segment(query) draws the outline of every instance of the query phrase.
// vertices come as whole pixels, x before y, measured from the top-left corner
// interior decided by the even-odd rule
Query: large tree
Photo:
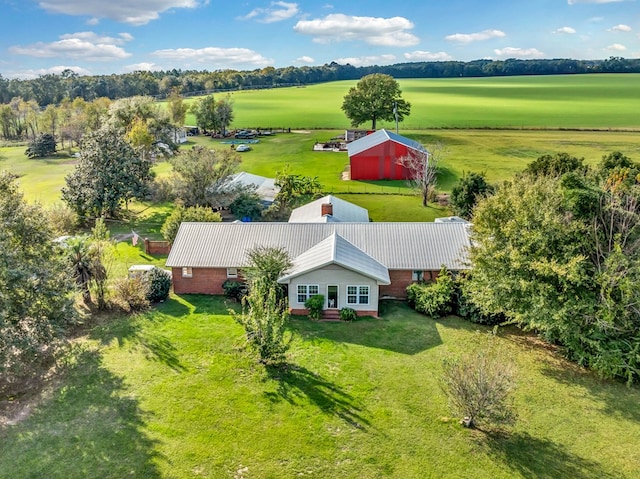
[[[111,128],[104,128],[84,136],[81,146],[79,161],[74,171],[65,178],[66,186],[62,190],[62,198],[81,218],[90,217],[116,217],[122,206],[134,198],[143,199],[148,193],[150,183],[153,177],[150,162],[140,157],[126,139],[122,130]]]
[[[238,154],[232,151],[224,150],[213,150],[201,146],[197,146],[183,152],[170,160],[175,173],[174,180],[177,197],[187,206],[202,206],[225,207],[229,206],[240,192],[237,188],[232,188],[229,184],[230,177],[236,170],[240,162],[240,158]]]
[[[407,155],[398,159],[398,163],[404,166],[408,171],[409,176],[407,181],[410,187],[420,195],[423,206],[427,206],[428,200],[435,188],[437,182],[438,166],[444,154],[445,150],[443,143],[436,143],[426,147],[425,151],[410,150]]]
[[[400,122],[410,114],[411,103],[401,98],[401,92],[398,82],[390,75],[376,73],[365,76],[357,83],[356,87],[351,88],[344,98],[342,109],[351,121],[351,125],[356,127],[368,121],[372,122],[371,129],[376,130],[377,120],[392,121],[396,119]]]
[[[0,393],[18,377],[33,374],[34,368],[45,363],[53,357],[61,343],[63,329],[77,320],[72,298],[73,284],[64,259],[52,239],[46,216],[39,206],[27,204],[19,192],[13,176],[3,172],[0,176],[0,222],[2,226],[0,237],[0,322]]]

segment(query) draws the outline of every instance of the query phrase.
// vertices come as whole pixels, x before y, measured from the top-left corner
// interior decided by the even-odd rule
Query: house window
[[[360,304],[364,305],[369,304],[370,289],[368,285],[348,285],[347,288],[347,304],[354,304],[352,305]]]
[[[412,281],[416,282],[420,282],[424,280],[424,276],[423,271],[420,271],[416,270],[412,272]]]
[[[182,270],[182,277],[185,278],[190,278],[193,276],[192,267],[183,267]]]
[[[302,304],[306,302],[306,300],[315,295],[319,294],[319,285],[314,285],[298,284],[297,287],[297,302]]]
[[[237,278],[238,276],[238,269],[236,268],[227,268],[227,278]]]

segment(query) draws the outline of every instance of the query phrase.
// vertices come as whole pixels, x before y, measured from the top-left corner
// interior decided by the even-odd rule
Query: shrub
[[[357,319],[357,315],[356,311],[352,308],[348,307],[343,307],[340,311],[340,319],[344,321],[353,321]]]
[[[321,318],[324,305],[324,295],[319,294],[310,297],[306,300],[304,304],[305,308],[309,310],[309,317],[314,320],[318,320]]]
[[[179,204],[166,219],[161,229],[161,233],[166,241],[173,242],[178,231],[179,227],[182,222],[218,222],[222,221],[221,215],[207,206],[185,207]]]
[[[469,353],[458,359],[445,359],[443,366],[443,374],[440,385],[442,389],[448,397],[450,406],[455,414],[459,414],[462,418],[461,422],[464,426],[472,428],[482,424],[508,424],[513,422],[516,416],[513,407],[512,393],[515,387],[514,374],[514,367],[505,357],[495,354],[491,351],[478,351],[474,353]]]
[[[157,267],[155,267],[144,276],[148,284],[148,288],[147,299],[151,302],[165,301],[168,298],[171,287],[171,275],[169,272]]]
[[[263,208],[261,199],[255,192],[243,192],[230,204],[229,209],[237,219],[249,218],[252,220],[259,220],[262,216]]]
[[[455,313],[459,316],[464,318],[474,323],[489,325],[497,325],[505,321],[504,315],[500,314],[485,313],[473,300],[471,296],[466,290],[466,284],[469,278],[469,275],[461,275],[456,278],[455,285]]]
[[[56,152],[56,141],[53,135],[49,133],[40,133],[34,140],[30,141],[25,153],[30,158],[39,158],[48,156]]]
[[[226,297],[233,299],[239,302],[246,296],[248,292],[248,288],[246,283],[239,281],[225,280],[222,285],[223,290]]]
[[[115,294],[114,303],[125,311],[131,313],[148,309],[150,305],[148,298],[149,283],[141,276],[122,278],[115,281],[113,289]]]
[[[414,283],[407,288],[407,294],[409,305],[417,311],[431,317],[439,317],[444,316],[453,312],[455,285],[451,274],[446,267],[443,267],[434,283]]]
[[[78,223],[78,217],[75,211],[63,203],[55,203],[45,211],[50,225],[50,226],[56,235],[60,236],[75,233]]]

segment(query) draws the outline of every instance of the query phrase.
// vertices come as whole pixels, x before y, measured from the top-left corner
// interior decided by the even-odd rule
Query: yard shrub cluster
[[[233,299],[238,302],[241,302],[248,292],[248,288],[246,283],[239,281],[225,280],[222,285],[224,293],[227,298]]]
[[[318,320],[322,317],[322,313],[324,305],[324,295],[318,294],[311,297],[306,300],[304,304],[305,308],[309,310],[309,317],[313,320]]]
[[[455,284],[451,273],[446,267],[442,267],[435,282],[431,283],[414,283],[407,288],[407,296],[410,306],[418,312],[422,313],[430,317],[439,317],[447,315],[454,311],[454,302]]]
[[[357,315],[356,311],[352,308],[348,307],[343,307],[340,311],[340,319],[343,321],[349,321],[349,322],[353,321],[357,319]]]
[[[113,289],[114,294],[113,303],[128,313],[132,313],[147,310],[150,306],[150,302],[148,298],[149,290],[149,283],[140,275],[133,277],[120,278],[114,282]]]
[[[147,283],[148,292],[147,293],[147,299],[151,302],[157,302],[166,300],[169,295],[171,287],[171,273],[160,268],[155,267],[144,276]]]

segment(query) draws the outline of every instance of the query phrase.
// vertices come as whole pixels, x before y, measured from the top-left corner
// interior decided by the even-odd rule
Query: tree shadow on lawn
[[[503,463],[516,473],[525,478],[546,479],[568,478],[575,479],[599,479],[621,477],[613,472],[604,469],[602,465],[589,459],[578,456],[566,450],[561,446],[549,440],[534,437],[525,432],[508,433],[492,432],[483,436],[481,446],[489,449],[489,455]]]
[[[311,402],[325,413],[337,416],[352,426],[359,429],[365,429],[371,423],[361,415],[362,408],[356,405],[353,397],[335,384],[328,381],[320,375],[300,366],[291,364],[287,364],[279,366],[267,366],[266,370],[269,378],[277,383],[277,390],[265,393],[266,397],[273,402],[283,400],[295,406],[305,398]]]
[[[389,312],[381,315],[383,319],[371,318],[361,318],[352,322],[314,322],[305,317],[294,318],[291,322],[291,329],[298,334],[305,340],[312,342],[318,338],[326,339],[340,343],[350,343],[410,355],[415,355],[442,344],[442,340],[438,332],[436,322],[416,313],[408,308],[399,308],[391,305]]]
[[[163,335],[156,329],[144,324],[150,322],[161,322],[163,317],[170,316],[188,314],[189,310],[187,306],[169,297],[167,301],[150,311],[139,315],[127,316],[121,316],[105,324],[100,325],[91,330],[90,338],[99,340],[102,344],[107,345],[115,340],[121,348],[128,343],[135,349],[141,350],[147,360],[159,362],[167,366],[176,372],[186,371],[186,367],[182,365],[177,354],[177,349],[170,339]]]
[[[141,477],[153,479],[162,477],[156,463],[164,458],[156,450],[157,442],[146,435],[144,414],[133,397],[127,395],[123,381],[103,366],[101,355],[96,351],[83,350],[75,352],[74,361],[63,374],[61,384],[44,403],[36,407],[31,415],[17,424],[0,430],[0,471],[15,471],[13,477],[81,478],[92,477],[104,478]]]

